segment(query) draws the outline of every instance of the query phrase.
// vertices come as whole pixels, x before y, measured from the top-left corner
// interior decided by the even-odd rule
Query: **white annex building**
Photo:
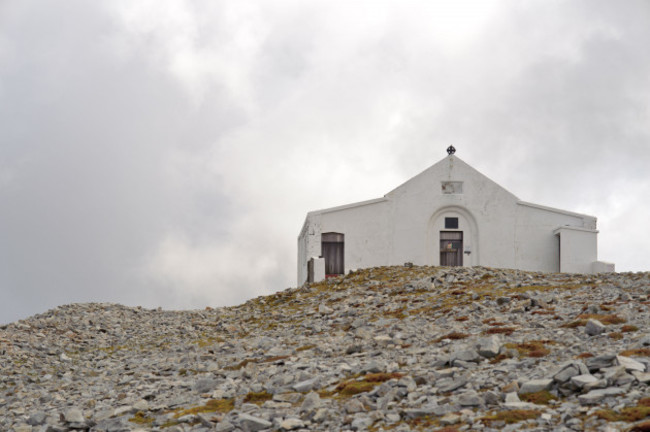
[[[380,198],[347,205],[309,212],[298,238],[298,285],[356,269],[388,265],[402,265],[408,262],[418,265],[469,266],[484,266],[550,272],[593,273],[614,271],[614,265],[597,260],[597,231],[595,217],[522,201],[474,169],[454,155],[455,149],[450,146],[447,157]]]

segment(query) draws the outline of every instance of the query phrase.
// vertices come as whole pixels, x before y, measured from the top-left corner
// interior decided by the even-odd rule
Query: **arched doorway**
[[[428,259],[431,265],[456,266],[471,266],[479,264],[478,228],[475,219],[467,209],[459,206],[447,206],[436,211],[430,218],[427,235],[427,249]]]

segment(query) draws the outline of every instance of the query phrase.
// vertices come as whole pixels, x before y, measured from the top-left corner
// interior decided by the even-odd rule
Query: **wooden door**
[[[325,271],[326,277],[329,276],[344,274],[344,234],[338,233],[322,233],[322,255],[325,261]]]
[[[463,266],[463,231],[440,231],[440,266]]]

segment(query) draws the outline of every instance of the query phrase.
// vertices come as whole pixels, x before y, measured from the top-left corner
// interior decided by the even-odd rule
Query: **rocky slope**
[[[106,431],[159,430],[169,431],[348,430],[458,430],[621,430],[650,431],[650,273],[594,275],[546,274],[483,268],[387,267],[359,271],[346,276],[252,300],[238,307],[189,311],[148,310],[109,304],[80,304],[64,306],[0,328],[0,430],[51,432],[77,430]]]

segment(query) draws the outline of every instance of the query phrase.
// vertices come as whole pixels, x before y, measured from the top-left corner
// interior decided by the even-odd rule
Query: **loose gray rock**
[[[619,356],[626,350],[649,346],[650,324],[650,273],[585,275],[540,273],[480,267],[429,267],[416,265],[359,270],[355,273],[253,299],[239,306],[189,311],[164,311],[102,303],[65,305],[15,323],[0,326],[0,430],[29,432],[128,432],[163,429],[167,432],[278,430],[311,431],[390,429],[405,432],[409,420],[428,416],[463,430],[583,430],[632,429],[634,423],[618,422],[607,424],[592,414],[600,410],[633,407],[648,394],[650,358]],[[570,325],[580,313],[604,314],[604,308],[640,329],[615,338],[586,335],[584,327]],[[533,409],[543,413],[535,420],[503,425],[493,422],[489,427],[479,419],[492,413],[512,409]],[[559,398],[546,406],[523,402],[517,393],[546,389]],[[533,340],[547,348],[530,357],[521,347]],[[617,332],[618,326],[609,326],[607,331]]]
[[[478,354],[484,357],[488,358],[492,358],[498,355],[501,349],[501,345],[498,336],[492,335],[491,337],[483,338],[479,339],[477,346],[478,350]]]
[[[240,426],[244,431],[249,432],[253,432],[258,431],[272,427],[272,423],[264,419],[257,417],[244,413],[239,413],[239,422]]]
[[[586,374],[584,375],[578,375],[571,377],[571,383],[578,387],[578,388],[582,388],[592,383],[594,383],[598,382],[598,378],[597,378],[590,374]]]
[[[534,380],[524,382],[521,386],[519,390],[519,394],[534,393],[549,389],[553,383],[553,379],[540,379]]]
[[[314,389],[317,388],[318,382],[318,377],[313,377],[315,378],[308,379],[300,382],[294,385],[293,388],[295,391],[303,393]]]
[[[288,418],[283,420],[282,420],[279,425],[280,429],[285,430],[292,430],[299,429],[304,427],[304,423],[301,419],[295,418]]]
[[[77,408],[70,408],[65,410],[62,416],[62,420],[68,423],[75,423],[84,424],[86,420],[81,410]]]
[[[606,330],[606,326],[599,321],[594,319],[589,319],[585,327],[585,333],[590,336],[595,336],[604,333]]]
[[[586,405],[591,405],[595,404],[605,398],[605,397],[618,395],[626,393],[625,392],[624,388],[612,387],[610,388],[592,390],[585,394],[579,395],[578,398],[581,404]]]
[[[314,392],[309,392],[305,397],[301,406],[300,411],[303,412],[310,412],[319,408],[321,403],[320,396]]]
[[[644,364],[633,359],[632,358],[618,355],[616,359],[619,365],[623,366],[627,371],[632,371],[645,372],[646,368]]]

